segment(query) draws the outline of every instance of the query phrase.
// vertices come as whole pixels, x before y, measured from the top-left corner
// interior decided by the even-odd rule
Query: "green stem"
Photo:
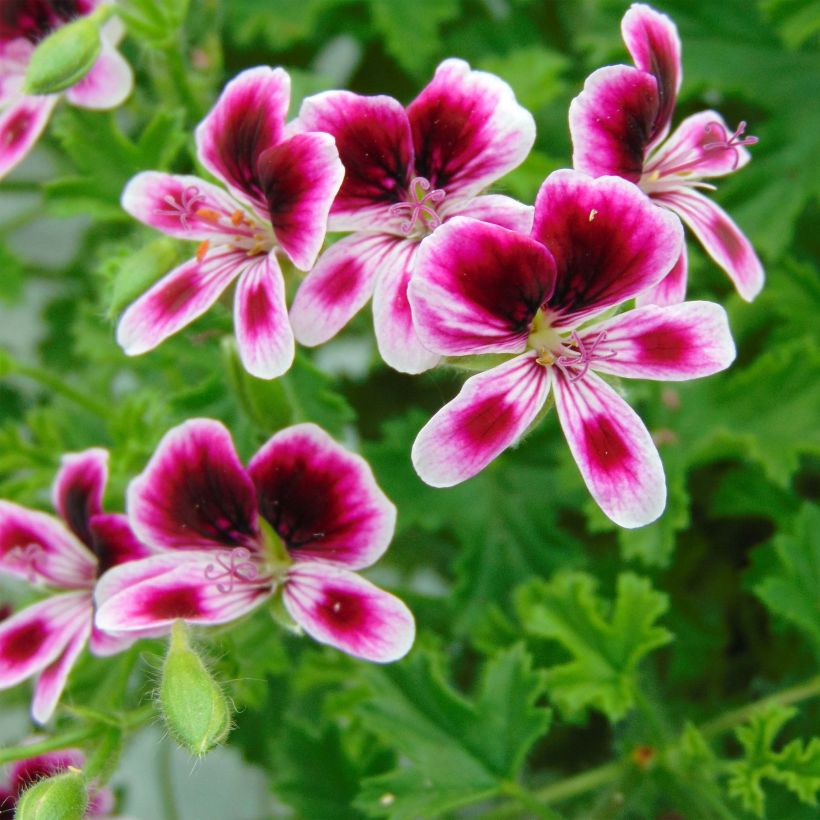
[[[199,114],[199,105],[190,85],[189,78],[189,69],[186,68],[182,53],[182,45],[178,38],[162,50],[163,51],[170,78],[177,93],[190,118],[195,121]]]
[[[31,379],[61,395],[92,413],[102,418],[107,418],[109,410],[103,403],[99,402],[80,392],[67,384],[48,370],[33,366],[21,365],[15,362],[11,367],[10,372]]]
[[[562,820],[561,816],[557,812],[546,805],[536,796],[515,781],[504,781],[501,785],[501,793],[515,801],[533,815],[544,820]]]
[[[170,742],[166,740],[162,745],[157,759],[159,788],[165,820],[178,820],[179,815],[177,810],[172,772],[171,755],[173,748]]]
[[[820,675],[803,683],[766,697],[747,705],[725,713],[714,719],[700,726],[700,732],[707,738],[716,736],[745,722],[755,712],[770,705],[790,705],[820,695]]]
[[[9,763],[76,746],[87,742],[105,731],[105,727],[95,724],[72,730],[23,746],[17,746],[0,750],[0,766]]]

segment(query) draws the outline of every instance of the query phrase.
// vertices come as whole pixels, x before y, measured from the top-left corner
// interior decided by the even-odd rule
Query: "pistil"
[[[406,235],[411,234],[421,219],[422,224],[428,231],[434,229],[440,225],[442,220],[434,207],[445,198],[446,193],[444,189],[431,189],[431,182],[423,177],[416,177],[411,180],[408,190],[408,201],[393,204],[390,209],[390,214],[394,216],[401,216],[407,213],[409,218],[401,224],[400,229]]]

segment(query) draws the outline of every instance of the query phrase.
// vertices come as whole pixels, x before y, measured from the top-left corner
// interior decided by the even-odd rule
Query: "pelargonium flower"
[[[716,304],[700,302],[638,308],[588,324],[593,318],[659,283],[677,260],[683,240],[680,222],[670,213],[653,205],[635,186],[617,177],[591,178],[574,171],[555,171],[540,188],[531,236],[461,217],[450,221],[424,243],[408,293],[421,342],[440,355],[514,354],[508,361],[467,379],[460,393],[427,423],[414,442],[411,459],[422,480],[434,486],[451,486],[473,476],[520,437],[537,418],[552,388],[559,420],[585,483],[605,514],[623,527],[638,527],[655,519],[665,507],[665,480],[658,452],[644,424],[623,398],[596,373],[635,378],[685,380],[714,373],[728,366],[735,356],[725,311]]]
[[[31,757],[12,764],[8,767],[8,776],[0,785],[0,820],[13,820],[17,803],[23,792],[38,781],[64,772],[70,767],[82,769],[85,764],[85,755],[78,749],[70,748]],[[92,784],[89,790],[89,801],[85,816],[89,820],[100,820],[111,815],[114,810],[115,802],[113,793],[108,788],[97,788]]]
[[[94,654],[105,655],[116,653],[132,643],[136,637],[107,634],[93,626],[93,590],[99,576],[114,565],[149,555],[151,551],[134,537],[123,514],[103,513],[102,499],[107,477],[107,450],[93,448],[82,452],[64,456],[53,487],[53,501],[61,519],[0,499],[0,572],[20,578],[36,586],[46,586],[59,592],[29,606],[0,623],[0,689],[9,688],[34,675],[38,675],[32,705],[32,717],[41,724],[51,716],[63,690],[70,670],[86,643]]]
[[[226,427],[211,419],[190,420],[166,433],[144,472],[128,488],[128,518],[139,537],[165,551],[159,555],[111,570],[97,586],[98,625],[106,630],[169,629],[177,618],[195,624],[221,624],[241,617],[280,591],[287,612],[312,638],[368,660],[387,663],[406,654],[414,638],[414,619],[404,603],[353,572],[371,565],[386,551],[395,525],[395,508],[376,484],[370,468],[362,458],[345,450],[314,424],[299,424],[276,433],[243,468]]]
[[[532,115],[517,103],[510,87],[495,75],[471,69],[463,60],[449,59],[440,64],[433,79],[407,108],[389,96],[363,96],[346,91],[329,91],[305,99],[295,125],[302,129],[326,131],[335,137],[346,176],[330,211],[329,230],[355,232],[327,249],[297,291],[290,315],[298,342],[311,347],[331,339],[372,297],[375,331],[380,355],[391,367],[406,373],[419,373],[435,365],[437,356],[424,348],[415,336],[406,291],[420,242],[440,224],[457,215],[469,216],[527,232],[531,226],[532,209],[503,195],[478,195],[482,190],[521,163],[534,144],[535,128]]]
[[[129,355],[140,354],[152,349],[205,312],[235,280],[234,319],[240,357],[247,371],[261,378],[273,378],[289,370],[294,354],[294,341],[287,313],[284,278],[276,254],[283,253],[296,267],[306,271],[313,266],[325,236],[329,208],[345,174],[331,135],[311,132],[287,136],[284,125],[290,97],[290,78],[282,68],[258,67],[244,71],[228,84],[214,107],[196,130],[198,157],[205,168],[227,187],[228,191],[197,177],[144,171],[131,180],[123,194],[122,207],[138,220],[171,236],[200,242],[193,258],[168,273],[125,311],[117,330],[117,340]]]
[[[686,118],[667,139],[682,74],[680,41],[673,21],[644,4],[633,4],[622,20],[622,35],[636,66],[610,66],[599,69],[587,78],[582,92],[571,103],[569,116],[574,168],[594,176],[617,175],[634,182],[658,204],[673,211],[686,223],[711,257],[730,277],[742,298],[751,301],[761,289],[764,277],[762,266],[747,238],[723,209],[696,190],[715,188],[702,180],[722,176],[740,169],[751,159],[745,146],[758,141],[753,137],[744,137],[745,122],[733,132],[716,111],[705,111]],[[685,245],[678,262],[666,280],[638,301],[670,304],[681,301],[686,294],[687,261]]]
[[[45,0],[5,0],[0,6],[0,179],[16,166],[30,151],[43,131],[59,98],[59,94],[36,96],[24,94],[23,87],[27,68],[38,42],[73,19],[90,14],[103,0],[62,0],[56,3]],[[130,93],[133,85],[133,76],[129,65],[115,48],[123,33],[122,25],[114,18],[102,28],[102,51],[91,69],[80,81],[66,90],[65,95],[70,103],[87,109],[109,109],[120,105]]]

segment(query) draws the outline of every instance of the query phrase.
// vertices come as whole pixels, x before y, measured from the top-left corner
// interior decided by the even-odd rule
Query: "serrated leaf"
[[[648,653],[672,640],[672,633],[653,624],[668,608],[667,596],[652,589],[648,580],[627,573],[618,576],[616,598],[610,608],[595,593],[596,581],[592,576],[581,573],[559,573],[548,583],[537,579],[522,587],[515,596],[520,621],[529,634],[558,641],[573,656],[573,660],[549,669],[547,673],[547,684],[551,698],[568,719],[578,719],[590,707],[601,710],[613,721],[621,719],[634,704],[637,685],[637,665]]]
[[[820,653],[820,572],[820,507],[814,504],[806,503],[794,521],[794,535],[779,534],[771,545],[756,549],[756,563],[763,564],[768,568],[766,575],[753,586],[753,590],[771,612],[789,621],[808,636],[814,643],[816,650]]]
[[[817,793],[820,789],[820,738],[815,737],[806,744],[800,739],[792,741],[779,752],[774,751],[773,744],[783,725],[797,713],[796,708],[774,705],[752,716],[747,724],[736,729],[736,736],[744,751],[744,759],[729,763],[727,768],[730,773],[728,787],[730,795],[739,799],[744,808],[760,817],[765,817],[765,793],[762,786],[763,779],[769,779],[780,783],[796,795],[800,801],[813,806],[817,804]]]
[[[173,40],[187,13],[189,0],[121,0],[119,11],[130,33],[153,48],[161,48]]]
[[[475,697],[470,701],[447,684],[436,656],[417,650],[409,660],[383,670],[369,670],[374,696],[358,708],[365,723],[375,734],[395,744],[411,765],[365,781],[357,804],[371,815],[394,818],[435,817],[456,808],[498,795],[503,781],[517,778],[529,747],[549,729],[550,710],[534,705],[544,690],[544,674],[532,669],[529,657],[520,644],[499,654],[487,664]]]

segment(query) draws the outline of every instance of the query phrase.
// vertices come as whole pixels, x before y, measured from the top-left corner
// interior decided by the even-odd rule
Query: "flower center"
[[[555,329],[544,323],[544,317],[539,313],[533,324],[534,329],[528,339],[528,348],[537,351],[536,362],[547,367],[557,367],[570,382],[574,382],[585,376],[595,362],[613,358],[617,352],[601,347],[607,337],[606,331],[601,331],[592,338],[582,339],[574,329],[569,338],[561,337]]]
[[[684,145],[677,151],[648,163],[639,186],[650,194],[654,184],[672,175],[679,177],[695,177],[698,167],[710,163],[710,158],[719,152],[732,151],[732,170],[736,169],[740,156],[737,149],[741,146],[756,144],[759,140],[754,136],[743,136],[747,124],[742,120],[733,134],[729,135],[721,123],[714,121],[705,125],[698,141],[694,144]],[[689,184],[712,188],[706,184],[695,181]]]
[[[33,584],[38,580],[38,568],[37,563],[40,556],[43,552],[42,546],[33,542],[28,544],[14,547],[6,552],[6,559],[12,559],[14,566],[23,571],[28,581]]]
[[[188,186],[181,191],[178,198],[171,194],[166,194],[162,199],[168,205],[168,209],[157,209],[156,213],[167,216],[176,217],[185,230],[190,230],[190,220],[196,213],[196,205],[205,200],[197,186]]]
[[[244,547],[237,547],[230,549],[216,551],[215,556],[215,563],[206,564],[203,574],[206,580],[214,583],[218,593],[227,594],[233,592],[236,587],[240,587],[244,589],[260,589],[271,585],[272,576],[260,574],[260,566],[254,559],[250,550]]]
[[[445,198],[446,193],[444,189],[431,189],[431,182],[423,177],[415,177],[411,180],[407,193],[407,200],[390,206],[390,214],[394,216],[407,216],[406,220],[401,224],[400,229],[403,233],[409,236],[418,226],[424,233],[429,233],[440,225],[442,221],[436,210],[436,206]]]

